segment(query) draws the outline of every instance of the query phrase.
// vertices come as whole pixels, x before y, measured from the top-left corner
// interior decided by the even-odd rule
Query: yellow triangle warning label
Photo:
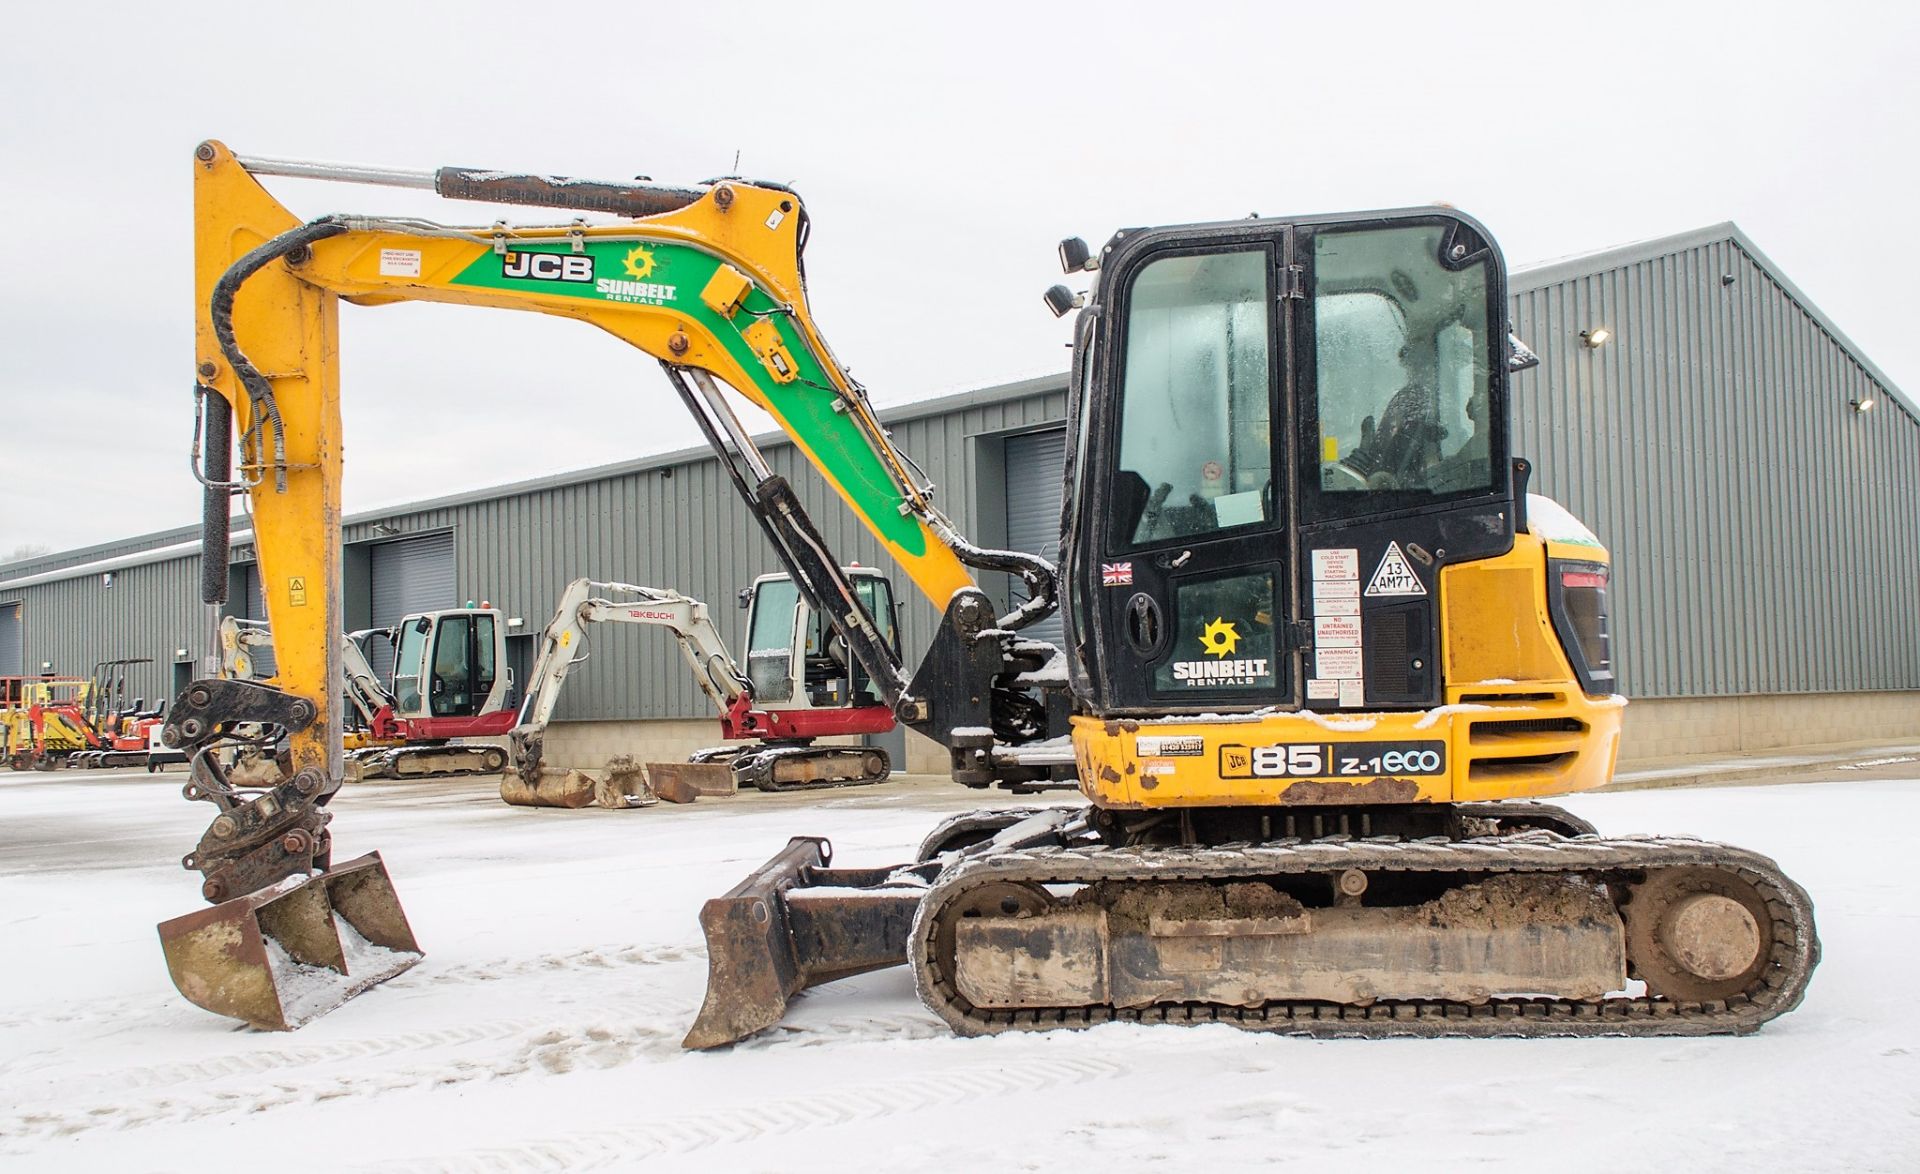
[[[1407,561],[1397,542],[1391,541],[1364,594],[1368,596],[1426,596],[1426,589]]]

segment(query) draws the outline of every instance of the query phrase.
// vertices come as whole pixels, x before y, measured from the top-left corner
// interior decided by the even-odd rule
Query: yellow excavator
[[[1087,804],[963,815],[933,830],[914,860],[889,869],[833,869],[826,840],[802,837],[702,912],[711,975],[688,1047],[724,1045],[773,1024],[805,986],[905,962],[929,1008],[963,1034],[1115,1022],[1211,1022],[1314,1035],[1617,1035],[1743,1033],[1798,1004],[1819,954],[1810,899],[1770,861],[1742,849],[1690,839],[1609,838],[1538,797],[1595,787],[1610,778],[1624,702],[1612,693],[1605,548],[1562,508],[1526,492],[1527,464],[1509,455],[1509,377],[1531,358],[1508,331],[1505,264],[1485,228],[1447,208],[1123,230],[1099,250],[1063,241],[1062,265],[1095,280],[1090,292],[1048,291],[1056,313],[1077,307],[1060,572],[1035,556],[977,548],[955,529],[813,325],[801,271],[807,214],[791,189],[732,178],[681,188],[453,168],[416,172],[240,157],[209,141],[196,154],[197,401],[204,424],[209,601],[223,591],[229,495],[250,496],[267,604],[281,653],[278,686],[198,680],[175,705],[166,736],[193,755],[187,794],[221,809],[192,856],[214,907],[161,926],[176,982],[193,1002],[268,1027],[291,1027],[416,961],[420,953],[377,855],[330,867],[327,802],[338,789],[339,465],[337,306],[420,299],[553,313],[600,326],[660,361],[797,586],[835,629],[900,720],[948,748],[956,782],[1017,788],[1071,772]],[[925,660],[909,673],[794,496],[738,424],[721,383],[766,410],[943,616]],[[258,184],[273,175],[426,188],[450,198],[611,214],[614,223],[467,227],[367,215],[298,220]],[[229,786],[205,750],[249,720],[289,732],[288,776],[264,791]],[[1018,575],[1027,601],[1000,615],[973,572]],[[1064,648],[1021,633],[1064,604]]]

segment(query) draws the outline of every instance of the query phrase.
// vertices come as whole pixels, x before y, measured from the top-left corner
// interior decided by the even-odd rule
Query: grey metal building
[[[1625,757],[1920,734],[1920,426],[1920,420],[1887,378],[1731,223],[1516,272],[1511,286],[1516,332],[1542,356],[1541,367],[1516,379],[1515,451],[1536,463],[1535,487],[1581,516],[1614,551],[1615,655],[1631,698]],[[510,654],[521,679],[563,583],[579,575],[674,587],[708,601],[737,639],[726,602],[756,575],[778,568],[715,461],[700,448],[347,518],[344,598],[350,627],[386,625],[407,612],[487,599],[510,616]],[[178,690],[211,647],[204,609],[197,604],[197,529],[189,527],[0,567],[0,675],[83,672],[106,657],[151,656],[132,691],[152,698]],[[946,511],[976,540],[1056,555],[1066,378],[1058,375],[884,411],[900,445],[926,470]],[[592,659],[571,676],[549,744],[549,761],[593,766],[612,752],[678,753],[712,738],[711,713],[665,633],[626,630],[595,634]],[[792,479],[831,544],[848,559],[884,566],[876,544],[783,441],[767,443],[774,469]],[[229,611],[261,615],[251,550],[237,535]],[[917,601],[902,613],[909,660],[918,660],[936,615]]]

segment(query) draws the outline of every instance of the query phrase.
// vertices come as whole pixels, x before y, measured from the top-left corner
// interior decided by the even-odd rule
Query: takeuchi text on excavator
[[[1050,291],[1056,310],[1076,306],[1061,574],[1033,556],[975,548],[952,526],[814,327],[800,274],[807,215],[793,191],[731,178],[684,189],[445,169],[415,173],[239,158],[210,142],[197,152],[198,395],[205,412],[208,541],[223,557],[229,494],[250,495],[268,607],[283,650],[278,687],[197,681],[175,706],[168,732],[184,745],[210,746],[231,721],[266,718],[291,731],[288,778],[264,792],[235,790],[198,753],[187,793],[221,809],[193,856],[216,907],[162,927],[179,987],[198,1004],[238,1015],[301,966],[349,996],[420,956],[378,857],[329,868],[326,802],[339,787],[332,652],[339,611],[337,303],[424,299],[553,313],[598,325],[660,360],[796,584],[833,627],[900,720],[948,748],[957,782],[1017,786],[1072,769],[1086,805],[961,816],[934,830],[915,859],[887,869],[833,869],[825,840],[803,837],[703,910],[710,985],[687,1046],[716,1047],[771,1025],[805,986],[905,962],[929,1008],[968,1035],[1136,1019],[1330,1035],[1692,1034],[1748,1031],[1797,1004],[1819,953],[1809,898],[1769,860],[1702,840],[1607,839],[1566,811],[1525,800],[1597,786],[1609,778],[1621,722],[1607,645],[1607,551],[1564,510],[1526,492],[1527,465],[1509,453],[1510,378],[1528,356],[1508,331],[1504,261],[1484,227],[1445,207],[1125,230],[1098,252],[1065,242],[1062,264],[1095,277],[1090,292]],[[722,383],[768,412],[943,616],[924,661],[908,673],[785,482],[771,473],[720,393]],[[432,188],[444,196],[612,213],[616,224],[469,228],[357,215],[298,222],[254,178],[275,174]],[[1000,616],[972,571],[1019,574],[1029,602]],[[1055,649],[1020,630],[1064,605],[1067,646]]]

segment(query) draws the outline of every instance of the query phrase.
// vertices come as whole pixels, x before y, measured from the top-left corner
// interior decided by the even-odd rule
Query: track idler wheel
[[[999,881],[983,885],[963,895],[941,912],[941,920],[935,931],[935,941],[940,957],[953,960],[957,956],[955,936],[961,921],[979,918],[1024,918],[1043,914],[1057,904],[1056,898],[1038,883],[1019,881]]]
[[[1770,959],[1772,919],[1760,894],[1739,876],[1707,867],[1657,870],[1645,881],[1632,887],[1624,915],[1631,972],[1646,983],[1651,994],[1680,1002],[1702,1002],[1727,999],[1748,990]]]

